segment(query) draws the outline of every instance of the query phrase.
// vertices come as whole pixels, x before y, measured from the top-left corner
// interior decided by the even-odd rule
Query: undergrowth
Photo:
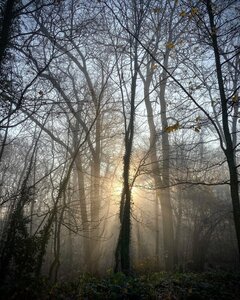
[[[19,282],[9,283],[2,286],[0,292],[4,299],[32,299],[55,300],[61,299],[72,300],[119,299],[150,299],[173,300],[199,300],[203,299],[214,300],[240,300],[240,273],[213,272],[205,273],[169,273],[161,272],[159,273],[151,273],[144,275],[136,275],[126,276],[122,273],[113,274],[100,278],[94,277],[88,274],[82,275],[74,281],[68,282],[59,282],[55,284],[51,284],[47,279],[41,278],[37,280],[33,278],[25,283],[23,279]]]

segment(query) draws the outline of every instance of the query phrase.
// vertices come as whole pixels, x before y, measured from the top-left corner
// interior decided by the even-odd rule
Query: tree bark
[[[91,193],[90,197],[91,205],[91,217],[90,240],[90,261],[89,270],[93,273],[98,271],[99,257],[101,253],[100,250],[100,209],[101,205],[100,200],[101,202],[100,195],[100,180],[101,150],[101,115],[99,115],[96,120],[95,135],[95,146],[94,153],[92,153],[91,176]],[[95,103],[96,113],[98,108],[97,107],[99,104]]]
[[[155,252],[157,267],[158,269],[160,262],[160,249],[159,220],[159,209],[160,193],[160,188],[162,185],[161,172],[157,155],[157,144],[156,146],[157,138],[157,134],[155,125],[154,120],[153,111],[149,95],[150,91],[150,85],[152,78],[152,74],[149,65],[148,66],[146,77],[146,80],[144,80],[144,96],[145,104],[147,112],[148,119],[148,125],[150,133],[149,142],[150,144],[149,149],[151,165],[152,175],[154,180],[155,188],[155,221],[156,233],[155,248]]]
[[[167,116],[167,108],[166,104],[165,95],[167,80],[167,74],[165,70],[163,70],[160,79],[160,93],[159,93],[161,112],[162,138],[162,158],[163,162],[162,167],[162,186],[160,198],[161,207],[162,211],[163,227],[163,237],[164,251],[165,267],[167,271],[173,270],[174,260],[174,238],[173,219],[173,215],[170,197],[170,170],[169,172],[170,164],[170,146],[169,142],[168,133],[164,129],[168,127]],[[167,70],[170,50],[166,48],[164,60],[164,66]]]
[[[239,261],[240,259],[240,208],[238,180],[238,175],[236,163],[235,158],[235,150],[232,139],[229,127],[227,100],[225,92],[220,56],[214,16],[212,8],[212,0],[207,0],[206,2],[211,31],[210,34],[211,34],[212,48],[213,46],[216,68],[217,78],[220,97],[221,101],[222,117],[222,123],[225,140],[226,146],[223,150],[227,159],[227,161],[230,177],[230,189],[233,211],[234,221],[237,239],[238,247]]]
[[[134,50],[133,73],[131,83],[130,113],[128,126],[127,126],[125,134],[125,153],[123,159],[123,186],[121,198],[120,209],[120,231],[116,250],[115,255],[115,272],[120,271],[124,272],[125,274],[129,274],[130,270],[130,246],[131,224],[131,185],[129,176],[130,176],[131,159],[132,153],[134,134],[135,109],[135,103],[137,80],[138,70],[137,43],[135,39],[133,52]]]

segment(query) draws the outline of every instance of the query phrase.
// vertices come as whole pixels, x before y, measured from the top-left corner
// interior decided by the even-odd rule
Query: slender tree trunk
[[[100,200],[101,202],[100,195],[100,166],[101,142],[100,143],[101,136],[101,125],[100,114],[96,121],[95,144],[96,144],[95,148],[95,152],[93,156],[93,160],[91,168],[91,219],[90,242],[91,247],[90,256],[90,271],[93,273],[98,272],[99,256],[101,254],[100,249],[100,242],[101,244],[100,237],[100,209],[101,205]],[[96,109],[97,111],[97,106]]]
[[[175,240],[174,245],[175,245],[174,250],[174,265],[177,266],[179,265],[180,251],[181,229],[182,231],[182,192],[181,187],[180,185],[178,192],[178,208],[176,224]]]
[[[57,281],[59,269],[61,262],[60,263],[61,247],[61,229],[64,215],[66,207],[66,194],[64,193],[63,197],[63,201],[62,206],[60,213],[58,218],[58,214],[55,215],[55,226],[54,245],[54,259],[51,265],[49,272],[49,278],[53,280],[54,283],[58,282]]]
[[[67,248],[66,254],[67,252],[67,256],[65,259],[67,263],[67,269],[71,279],[73,272],[73,257],[74,251],[73,247],[74,247],[73,241],[73,237],[71,229],[69,228],[67,232],[68,233],[67,240],[67,245],[66,250]],[[69,188],[67,195],[67,206],[68,208],[66,212],[67,216],[68,223],[71,224],[72,218],[70,208],[72,196],[72,193],[70,189]]]
[[[77,192],[79,201],[81,217],[82,226],[85,238],[82,239],[83,245],[83,255],[84,259],[83,260],[86,268],[89,268],[90,264],[90,225],[87,208],[87,202],[85,188],[85,177],[82,164],[82,160],[81,153],[77,151],[79,141],[78,132],[80,131],[80,127],[79,122],[76,122],[75,128],[73,134],[74,153],[78,152],[75,159],[75,167],[74,172],[76,175],[74,179],[75,182],[77,187]]]
[[[211,36],[212,44],[214,52],[216,68],[218,84],[221,102],[222,116],[222,123],[226,146],[223,150],[226,156],[230,177],[230,188],[233,210],[234,221],[237,239],[238,247],[239,261],[240,259],[240,207],[238,174],[237,169],[235,158],[235,149],[233,145],[232,137],[230,132],[229,125],[228,115],[227,100],[225,92],[220,56],[219,50],[215,23],[211,0],[207,0],[207,9],[210,23],[211,31]]]
[[[37,258],[36,269],[36,275],[38,278],[41,274],[41,271],[44,257],[46,252],[46,248],[48,243],[55,217],[57,215],[59,202],[63,196],[65,194],[70,177],[73,168],[74,160],[75,159],[73,159],[66,173],[66,175],[62,181],[59,186],[59,190],[53,207],[50,212],[49,217],[46,222],[42,230],[41,239],[41,243],[39,247],[39,250]]]
[[[208,245],[201,236],[201,232],[199,231],[198,224],[194,224],[193,238],[192,241],[193,248],[192,249],[192,260],[193,264],[192,267],[192,271],[201,272],[204,270],[205,256],[206,258],[207,249]]]
[[[155,248],[155,252],[157,267],[158,269],[160,262],[160,243],[159,220],[159,210],[160,192],[160,188],[162,184],[161,176],[160,178],[161,173],[157,153],[157,144],[156,146],[157,138],[156,128],[155,126],[152,105],[150,99],[150,84],[152,79],[152,75],[149,67],[146,75],[146,79],[144,82],[144,96],[145,104],[147,111],[149,131],[150,131],[150,136],[149,140],[150,144],[149,151],[151,164],[152,174],[154,181],[156,191],[155,194],[155,221],[156,233]]]
[[[170,175],[169,171],[170,165],[170,147],[168,133],[164,129],[168,127],[167,116],[167,107],[165,98],[165,94],[167,81],[167,74],[164,69],[160,77],[160,95],[159,93],[161,112],[162,136],[162,158],[163,162],[162,167],[162,184],[163,188],[161,190],[160,200],[162,212],[163,228],[163,237],[164,251],[165,267],[167,271],[172,270],[174,265],[174,238],[173,219],[173,215],[170,197]],[[165,53],[164,64],[165,69],[167,69],[170,50],[166,49]]]
[[[156,194],[155,197],[155,231],[156,229],[155,238],[155,253],[156,261],[157,267],[156,265],[156,270],[160,270],[160,235],[160,230],[159,213],[160,215],[159,206],[160,201],[159,196],[159,190],[157,190],[155,194]],[[155,182],[156,185],[156,180],[154,180]]]
[[[82,239],[83,245],[83,255],[84,259],[83,260],[86,267],[88,268],[90,263],[90,259],[89,255],[90,251],[90,224],[88,216],[87,207],[86,195],[85,190],[85,181],[82,164],[81,154],[79,153],[76,157],[75,162],[76,170],[75,168],[76,176],[75,180],[77,183],[78,191],[77,191],[80,207],[81,219],[83,231],[83,234],[85,238]]]
[[[163,162],[162,171],[160,168],[157,155],[157,148],[156,144],[157,140],[157,135],[155,126],[152,106],[150,101],[149,92],[152,75],[149,67],[146,78],[144,82],[144,95],[145,103],[148,115],[148,122],[150,133],[150,155],[152,170],[156,191],[156,226],[158,226],[158,201],[160,201],[162,214],[163,239],[164,249],[165,270],[170,270],[173,268],[174,258],[173,260],[174,243],[173,222],[172,209],[170,201],[169,182],[169,155],[170,147],[167,133],[163,129],[162,142],[162,148]],[[160,79],[160,94],[161,116],[162,128],[164,129],[167,125],[166,108],[165,93],[167,77],[163,70],[162,76]],[[159,232],[157,228],[156,237],[156,246],[155,250],[157,259],[157,263],[159,263]],[[167,69],[168,63],[169,51],[167,48],[165,55],[164,65]]]

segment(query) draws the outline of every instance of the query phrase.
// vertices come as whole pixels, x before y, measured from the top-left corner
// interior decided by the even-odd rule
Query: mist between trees
[[[200,271],[212,269],[234,270],[239,268],[240,243],[239,168],[239,10],[239,1],[225,1],[123,0],[87,1],[83,0],[25,1],[6,0],[1,2],[1,21],[0,60],[1,72],[0,105],[1,109],[0,132],[0,179],[0,230],[1,236],[0,257],[1,281],[22,277],[47,275],[53,282],[61,278],[72,278],[80,273],[104,274],[111,270],[124,273],[166,270]]]

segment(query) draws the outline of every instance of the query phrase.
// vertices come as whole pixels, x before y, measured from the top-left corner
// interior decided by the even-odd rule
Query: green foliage
[[[17,229],[14,241],[13,262],[13,266],[15,277],[19,278],[20,277],[30,276],[28,275],[35,272],[36,261],[36,257],[40,243],[41,243],[41,237],[37,236],[31,236],[25,231],[21,230],[20,231],[18,227]],[[26,223],[22,225],[24,226],[25,225],[26,227]]]
[[[20,216],[17,221],[15,225],[15,230],[13,242],[11,252],[12,250],[11,268],[10,266],[9,275],[15,280],[23,279],[32,278],[36,272],[36,267],[38,263],[39,250],[42,243],[42,231],[38,235],[30,236],[27,230],[27,226],[29,221],[26,217]]]
[[[31,236],[28,232],[29,219],[24,216],[21,210],[16,210],[13,215],[12,219],[9,223],[6,234],[5,239],[2,240],[1,263],[1,271],[2,275],[0,285],[6,295],[9,293],[12,294],[15,289],[18,290],[23,286],[28,290],[32,290],[32,285],[39,281],[36,279],[37,267],[39,264],[39,252],[44,241],[43,238],[43,233],[41,230],[38,234]]]

